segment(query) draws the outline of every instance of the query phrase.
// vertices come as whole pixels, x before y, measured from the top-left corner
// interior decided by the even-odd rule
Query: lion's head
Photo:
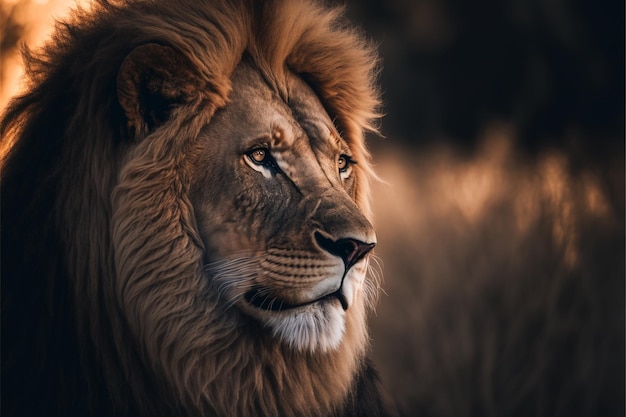
[[[345,330],[345,314],[363,315],[362,288],[367,270],[367,254],[376,243],[373,228],[356,203],[355,153],[341,137],[316,95],[302,79],[288,71],[285,75],[283,91],[276,91],[250,63],[242,62],[232,75],[233,88],[228,102],[202,131],[188,161],[193,183],[189,195],[194,208],[200,236],[204,244],[208,276],[225,303],[260,321],[278,338],[296,349],[323,352],[338,348]]]
[[[31,58],[31,89],[11,105],[1,125],[7,153],[2,172],[3,334],[3,374],[17,380],[5,410],[78,414],[97,410],[105,415],[316,415],[379,412],[375,383],[365,362],[367,305],[375,298],[377,283],[367,274],[370,251],[376,243],[367,201],[370,169],[362,135],[376,116],[377,97],[373,84],[375,61],[372,51],[344,21],[340,13],[309,2],[197,2],[137,1],[122,5],[96,4],[91,12],[77,12],[39,58]],[[49,391],[44,402],[25,401],[39,387],[55,382],[63,388]],[[42,358],[43,370],[27,363],[35,354]],[[27,326],[45,326],[46,334],[24,331]]]

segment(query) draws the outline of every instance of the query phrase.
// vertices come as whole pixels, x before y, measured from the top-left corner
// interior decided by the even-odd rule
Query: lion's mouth
[[[285,311],[300,308],[317,303],[334,299],[338,299],[344,311],[348,309],[348,302],[345,296],[341,291],[341,288],[334,292],[323,296],[314,300],[303,303],[293,304],[287,302],[267,293],[262,289],[256,289],[248,291],[244,296],[245,300],[251,305],[261,310],[277,312]]]

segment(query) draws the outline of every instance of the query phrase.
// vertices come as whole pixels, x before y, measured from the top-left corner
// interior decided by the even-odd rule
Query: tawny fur
[[[279,92],[288,69],[307,78],[358,160],[368,162],[363,136],[365,130],[374,130],[378,98],[373,84],[377,62],[372,49],[345,22],[341,13],[307,1],[188,1],[139,1],[121,5],[98,3],[89,11],[76,11],[69,23],[59,25],[53,39],[40,54],[28,57],[29,90],[13,101],[2,120],[3,300],[9,316],[3,314],[3,339],[16,337],[16,343],[35,343],[41,335],[25,336],[11,324],[24,320],[52,329],[62,327],[62,333],[45,336],[41,346],[26,347],[21,355],[35,355],[51,369],[40,371],[35,364],[25,369],[3,350],[3,369],[21,378],[11,401],[3,401],[3,412],[29,414],[41,409],[52,413],[106,415],[309,416],[340,415],[359,401],[355,392],[358,374],[364,374],[367,345],[366,312],[362,303],[347,315],[346,334],[338,350],[325,353],[297,352],[274,342],[269,334],[243,332],[241,323],[224,320],[218,301],[203,276],[203,248],[188,195],[191,179],[186,176],[186,157],[202,127],[209,123],[213,113],[228,101],[231,74],[246,53]],[[184,95],[184,104],[172,110],[167,123],[153,130],[142,121],[127,120],[116,96],[117,73],[125,58],[135,47],[147,43],[165,44],[180,52],[198,84],[176,93]],[[371,171],[366,162],[356,170],[356,203],[369,217],[368,182]],[[10,296],[28,292],[28,285],[34,285],[32,322]],[[54,387],[38,401],[30,397],[46,386]],[[7,282],[11,280],[33,280],[33,284]]]

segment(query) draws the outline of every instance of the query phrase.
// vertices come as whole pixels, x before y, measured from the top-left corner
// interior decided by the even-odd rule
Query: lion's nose
[[[350,269],[355,264],[365,256],[375,245],[375,243],[367,243],[351,238],[342,238],[335,240],[324,237],[321,233],[317,232],[315,234],[315,238],[318,244],[321,248],[334,255],[339,257],[343,260],[346,270]]]

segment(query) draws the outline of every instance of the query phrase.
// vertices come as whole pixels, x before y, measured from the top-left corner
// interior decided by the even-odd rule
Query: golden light
[[[9,21],[18,33],[19,41],[15,48],[11,48],[2,52],[2,60],[0,70],[0,114],[5,107],[11,97],[20,92],[23,87],[22,79],[24,74],[23,63],[20,53],[20,48],[24,45],[32,49],[40,48],[43,42],[48,39],[54,28],[55,21],[63,18],[68,15],[71,9],[81,6],[86,6],[89,2],[85,0],[4,0],[0,5],[0,16],[4,21],[5,26]],[[2,35],[7,36],[7,32]]]

